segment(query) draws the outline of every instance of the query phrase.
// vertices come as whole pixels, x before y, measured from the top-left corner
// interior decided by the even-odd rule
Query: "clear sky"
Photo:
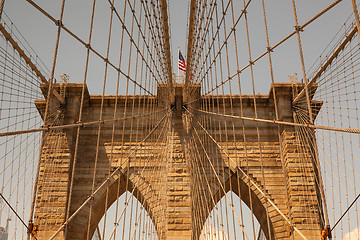
[[[24,0],[7,0],[5,4],[5,11],[20,30],[38,55],[50,69],[53,56],[53,49],[55,44],[56,26]],[[352,12],[351,0],[345,0],[302,32],[302,40],[306,65],[307,69],[313,64],[327,44],[344,23]],[[189,13],[188,9],[189,5],[188,1],[169,0],[169,11],[171,30],[171,40],[173,64],[173,72],[177,74],[177,50],[180,48],[186,59],[187,50],[186,46],[187,26]],[[82,82],[83,74],[82,68],[85,51],[81,45],[63,33],[60,42],[60,51],[55,75],[58,79],[61,73],[68,73],[71,82]],[[268,24],[270,36],[270,43],[272,46],[294,30],[294,20],[290,0],[274,0],[266,2]],[[273,57],[276,82],[286,82],[290,74],[295,72],[302,77],[296,38],[294,37],[274,51]],[[74,32],[86,40],[88,35],[89,15],[91,8],[91,1],[83,0],[66,1],[65,7],[64,24]],[[261,11],[261,1],[253,1],[248,9],[248,15],[253,56],[256,57],[266,49],[263,22]],[[94,39],[94,44],[100,52],[105,53],[105,41],[107,34],[107,29],[101,26],[107,26],[109,8],[106,1],[97,1],[97,11],[95,16]],[[315,1],[311,0],[296,1],[299,23],[302,24],[332,2],[328,0]],[[268,93],[269,83],[268,66],[264,63],[258,62],[255,81],[258,87],[258,92]],[[96,82],[104,77],[102,71],[95,71],[102,68],[97,67],[100,62],[94,60],[88,83],[90,92],[94,93],[97,89]],[[57,18],[59,14],[59,6],[61,1],[38,0],[37,3]],[[240,38],[239,45],[246,46],[246,42]],[[247,56],[239,56],[247,63]],[[240,36],[245,34],[244,30],[238,32]],[[245,72],[244,77],[248,77]],[[241,8],[236,11],[240,12]]]

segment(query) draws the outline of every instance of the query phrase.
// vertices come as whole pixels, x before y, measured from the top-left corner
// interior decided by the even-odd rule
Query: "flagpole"
[[[180,79],[180,75],[179,64],[179,51],[180,51],[178,46],[178,79]]]

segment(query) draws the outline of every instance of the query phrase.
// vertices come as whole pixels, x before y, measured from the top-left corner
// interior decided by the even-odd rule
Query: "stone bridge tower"
[[[231,189],[249,206],[252,200],[253,212],[268,239],[302,239],[299,232],[309,239],[320,239],[320,231],[324,226],[319,180],[316,161],[310,151],[317,151],[297,136],[295,126],[280,126],[267,122],[259,122],[241,119],[231,119],[227,117],[232,103],[232,115],[241,115],[254,118],[253,96],[200,96],[200,86],[195,87],[194,99],[201,99],[195,102],[185,97],[184,84],[175,84],[174,89],[174,100],[167,113],[162,110],[167,103],[164,99],[166,94],[165,86],[158,85],[158,96],[140,96],[146,104],[135,106],[132,115],[140,116],[128,122],[122,118],[125,108],[130,109],[138,96],[118,96],[118,124],[126,130],[115,132],[115,139],[112,138],[112,122],[101,122],[101,134],[98,140],[99,124],[91,125],[82,124],[98,120],[102,97],[90,95],[86,86],[79,84],[54,85],[66,98],[66,105],[60,105],[55,98],[51,102],[49,116],[55,116],[58,125],[77,124],[82,90],[85,89],[82,123],[78,134],[76,127],[49,131],[45,134],[41,157],[34,217],[34,223],[39,226],[38,239],[47,239],[60,228],[68,217],[73,216],[55,239],[86,239],[89,224],[91,237],[106,210],[127,188],[141,202],[151,218],[160,239],[175,240],[198,239],[202,230],[196,227],[204,223],[216,203]],[[196,181],[192,159],[194,140],[191,136],[198,133],[200,139],[206,137],[206,133],[198,123],[205,123],[209,119],[221,124],[225,121],[234,123],[234,131],[227,133],[227,139],[218,138],[216,132],[210,133],[215,137],[214,141],[206,141],[201,150],[212,153],[208,160],[204,159],[200,164],[206,169],[224,169],[218,172],[218,179],[210,178],[207,182],[212,190],[200,193],[210,201],[202,203],[208,208],[193,209],[199,195],[194,195]],[[276,90],[279,113],[279,121],[294,122],[292,104],[293,84],[276,84],[271,86],[269,95],[256,95],[259,118],[273,120],[275,117],[272,90]],[[161,131],[166,131],[166,141],[157,142],[152,138],[145,142],[140,142],[145,136],[142,132],[131,133],[133,125],[141,125],[145,128],[149,127],[145,118],[140,115],[145,107],[152,107],[155,114],[150,118],[156,118],[159,122],[163,118],[162,126],[156,129],[158,136]],[[104,96],[103,119],[112,119],[114,114],[115,96]],[[165,164],[159,164],[154,153],[161,148],[168,148]],[[210,102],[216,102],[218,108],[226,110],[222,116],[209,114],[212,110],[205,105]],[[46,102],[38,100],[36,105],[41,115],[44,116]],[[160,173],[161,178],[152,176],[147,169],[155,166]],[[98,158],[95,175],[95,190],[93,194],[91,184],[93,178],[95,158]],[[261,143],[257,137],[257,128],[261,131]],[[74,178],[72,190],[70,186],[70,178]],[[246,143],[243,138],[244,130],[247,136]],[[79,133],[78,145],[74,141]],[[88,225],[89,214],[93,217]],[[313,104],[322,105],[314,100]],[[239,109],[242,100],[243,109]],[[194,220],[201,223],[195,225]]]

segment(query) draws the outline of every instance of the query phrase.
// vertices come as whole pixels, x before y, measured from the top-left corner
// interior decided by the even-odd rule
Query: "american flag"
[[[179,57],[178,64],[178,68],[183,71],[186,71],[186,64],[184,59],[181,53],[181,51],[179,51]]]

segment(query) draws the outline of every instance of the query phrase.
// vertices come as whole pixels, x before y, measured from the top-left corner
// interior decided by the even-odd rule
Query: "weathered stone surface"
[[[150,117],[153,121],[140,117],[119,122],[114,130],[112,124],[102,124],[99,144],[97,141],[99,124],[80,129],[78,145],[75,150],[76,129],[52,131],[47,133],[42,150],[34,222],[39,225],[38,239],[47,239],[65,222],[67,210],[71,216],[91,193],[95,161],[97,159],[95,187],[99,187],[103,182],[115,169],[120,170],[93,196],[92,207],[86,205],[66,227],[66,235],[62,230],[56,239],[86,239],[90,210],[91,208],[90,235],[94,232],[98,223],[109,206],[126,190],[133,191],[152,219],[160,239],[182,240],[198,238],[201,232],[199,225],[203,225],[214,206],[224,195],[223,185],[226,191],[232,190],[249,206],[251,201],[254,214],[268,238],[270,234],[273,239],[291,239],[293,234],[295,239],[300,239],[298,233],[292,230],[294,225],[309,239],[318,239],[323,222],[321,201],[318,195],[319,189],[312,150],[301,141],[292,127],[279,128],[274,125],[262,123],[244,122],[244,129],[241,121],[227,122],[223,119],[204,115],[200,121],[205,124],[210,120],[218,124],[218,128],[209,130],[211,134],[220,145],[221,149],[210,141],[204,141],[204,147],[211,155],[212,167],[205,160],[201,176],[204,184],[206,178],[208,186],[195,186],[192,182],[197,174],[193,166],[190,135],[188,131],[191,118],[183,112],[183,86],[176,84],[174,112],[167,130],[166,140],[157,143],[153,138],[142,144],[141,149],[137,147],[152,127],[149,123],[159,121],[164,113],[155,114]],[[129,115],[144,114],[149,108],[153,111],[161,110],[167,103],[160,93],[157,98],[149,96],[118,96],[105,96],[103,119],[113,119],[115,100],[118,105],[117,117],[121,118],[126,111]],[[240,96],[203,96],[200,102],[191,105],[209,111],[229,114],[240,115]],[[66,94],[67,105],[62,110],[61,124],[77,123],[82,84],[68,84]],[[274,86],[277,92],[280,121],[292,121],[291,96],[291,84],[278,84]],[[90,96],[86,89],[82,122],[98,121],[100,114],[101,96]],[[257,96],[258,118],[275,119],[274,106],[270,90],[269,96],[262,95]],[[244,116],[254,117],[252,96],[242,96]],[[73,191],[69,192],[72,169],[76,153],[76,159]],[[270,199],[292,223],[292,227],[277,210],[265,199]],[[45,101],[36,101],[40,113],[44,115]],[[218,100],[218,105],[216,109],[209,108],[205,103]],[[226,128],[225,123],[230,124],[234,123],[233,130],[225,133]],[[194,209],[194,203],[201,201],[204,209]],[[257,189],[240,170],[241,168],[261,190]],[[60,108],[55,101],[49,111],[56,111]],[[215,168],[221,183],[214,177],[213,168]],[[257,138],[257,128],[260,132],[260,139]],[[168,149],[166,155],[162,154],[164,149]],[[143,106],[140,101],[147,102]],[[187,101],[191,101],[188,95]]]

